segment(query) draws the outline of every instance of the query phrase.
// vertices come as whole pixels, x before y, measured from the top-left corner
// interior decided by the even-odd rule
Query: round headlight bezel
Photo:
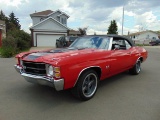
[[[54,74],[54,69],[52,65],[48,65],[47,76],[53,76]]]

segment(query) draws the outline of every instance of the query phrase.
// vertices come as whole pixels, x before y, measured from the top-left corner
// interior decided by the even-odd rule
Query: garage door
[[[64,35],[37,35],[37,47],[55,47],[56,41],[56,39],[60,38],[60,37]]]

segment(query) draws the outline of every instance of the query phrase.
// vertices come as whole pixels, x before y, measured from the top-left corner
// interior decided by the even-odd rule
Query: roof
[[[122,35],[112,34],[109,34],[105,35],[83,35],[86,36],[98,36],[105,37],[109,37],[122,38],[128,40],[126,41],[130,41],[128,42],[133,46],[135,46],[134,42],[128,37],[120,36]]]
[[[54,12],[51,10],[44,10],[46,11],[36,12],[32,14],[29,15],[31,16],[46,16]]]
[[[60,10],[52,11],[53,10],[44,10],[46,11],[36,12],[32,14],[30,14],[31,18],[33,16],[48,16],[52,15],[52,14],[57,12],[58,11],[62,14],[58,15],[58,16],[62,15],[66,15],[69,19],[70,16]]]
[[[71,29],[69,32],[69,34],[75,34],[79,35],[82,34],[78,31]]]
[[[133,33],[129,34],[129,36],[138,35],[148,32],[153,32],[151,33],[159,34],[155,32],[150,30],[146,30],[148,31],[144,31]]]
[[[32,29],[36,26],[37,26],[46,21],[49,19],[51,19],[55,21],[62,26],[69,30],[71,29],[61,23],[55,19],[51,17],[49,17],[45,19],[31,27],[29,28]]]

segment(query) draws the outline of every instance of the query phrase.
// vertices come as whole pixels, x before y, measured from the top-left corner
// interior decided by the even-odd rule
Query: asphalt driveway
[[[65,91],[57,92],[51,88],[43,86],[34,85],[25,81],[14,69],[13,66],[15,62],[14,58],[7,59],[5,58],[0,58],[0,120],[160,120],[160,48],[149,48],[148,46],[147,50],[149,51],[149,57],[146,62],[142,63],[142,72],[137,76],[130,75],[126,72],[115,76],[101,82],[100,83],[98,90],[94,98],[86,102],[82,102],[74,98],[70,95],[69,91]]]

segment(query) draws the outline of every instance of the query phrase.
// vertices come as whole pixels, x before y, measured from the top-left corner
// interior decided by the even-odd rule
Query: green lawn
[[[0,48],[0,57],[1,55],[1,46]]]

